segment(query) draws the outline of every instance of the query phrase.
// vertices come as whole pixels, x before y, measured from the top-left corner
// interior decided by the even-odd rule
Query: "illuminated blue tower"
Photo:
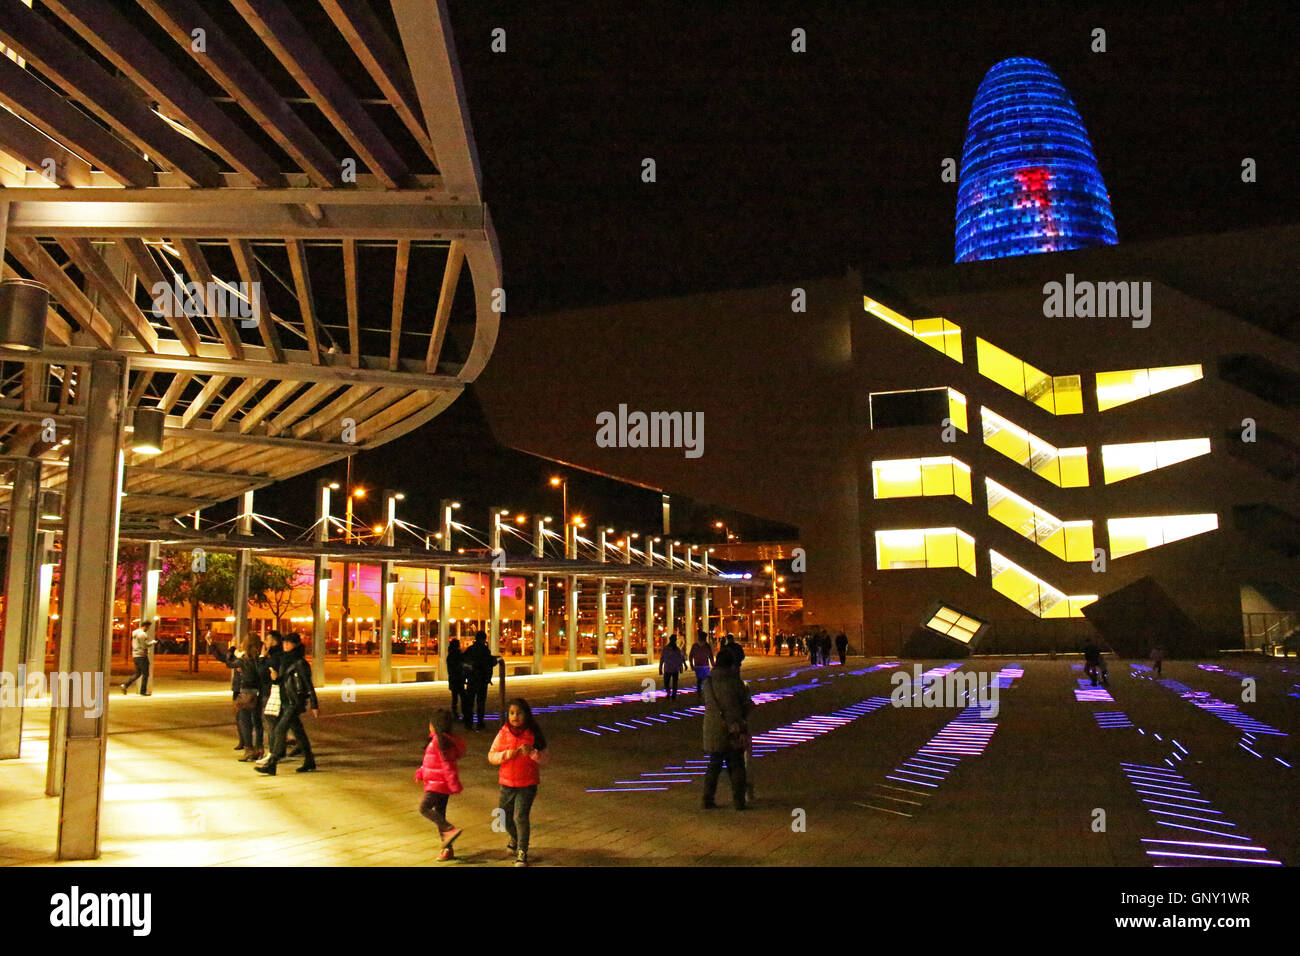
[[[961,262],[1084,248],[1117,243],[1117,235],[1108,195],[1083,122],[1060,80],[1043,62],[1027,58],[1009,58],[990,68],[975,95],[962,155],[955,234],[956,262]]]

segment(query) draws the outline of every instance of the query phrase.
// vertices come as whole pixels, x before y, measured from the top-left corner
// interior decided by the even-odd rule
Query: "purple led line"
[[[1242,847],[1232,844],[1218,844],[1193,841],[1171,840],[1148,838],[1143,838],[1142,842],[1209,848],[1215,848],[1230,849],[1249,852],[1267,852],[1265,848],[1249,847]]]
[[[1214,855],[1182,853],[1167,851],[1159,851],[1147,850],[1148,855],[1155,856],[1190,858],[1212,860],[1223,862],[1235,862],[1265,865],[1282,865],[1281,861],[1275,860],[1212,856]]]

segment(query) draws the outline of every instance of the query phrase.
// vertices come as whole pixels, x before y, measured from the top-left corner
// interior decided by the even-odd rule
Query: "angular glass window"
[[[1191,514],[1108,519],[1108,526],[1112,558],[1117,558],[1218,529],[1218,515],[1212,514]]]
[[[1198,380],[1203,377],[1202,365],[1191,365],[1104,372],[1096,373],[1098,410],[1102,411]]]
[[[983,439],[985,444],[1059,487],[1083,487],[1088,485],[1087,452],[1085,447],[1057,448],[985,407],[981,407]]]
[[[963,462],[950,456],[877,461],[872,463],[874,497],[878,499],[905,497],[956,495],[969,503],[971,499],[970,468]]]
[[[1065,561],[1091,561],[1093,557],[1093,528],[1091,520],[1063,521],[997,482],[986,478],[986,492],[989,515],[1012,530]]]
[[[875,532],[878,569],[885,570],[917,568],[959,567],[974,577],[974,541],[969,535],[955,528],[945,528],[889,530]]]
[[[1101,449],[1104,483],[1111,484],[1161,468],[1167,467],[1211,452],[1211,446],[1209,438],[1190,439],[1103,445]]]
[[[977,337],[977,360],[979,372],[1003,387],[1056,415],[1079,414],[1083,411],[1081,380],[1079,375],[1052,376],[985,340]]]
[[[1082,595],[1068,596],[994,550],[990,550],[992,588],[1040,618],[1055,618],[1082,617],[1082,608],[1096,600],[1098,595]]]
[[[963,362],[960,327],[942,317],[912,320],[882,304],[864,295],[864,309],[884,321],[960,363]]]

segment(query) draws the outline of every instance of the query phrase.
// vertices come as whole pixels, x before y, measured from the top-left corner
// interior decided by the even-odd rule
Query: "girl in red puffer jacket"
[[[440,709],[433,714],[429,724],[430,741],[426,749],[422,766],[415,771],[415,781],[423,783],[425,792],[419,811],[438,826],[443,848],[437,859],[441,861],[455,859],[452,844],[463,830],[449,823],[445,814],[450,795],[464,790],[458,775],[457,762],[465,753],[466,747],[464,742],[450,733],[453,722],[452,714],[447,709]]]
[[[521,698],[509,701],[506,720],[495,738],[488,756],[489,763],[499,766],[500,798],[499,805],[510,840],[507,850],[516,854],[515,866],[526,866],[530,834],[530,810],[537,791],[540,777],[539,766],[545,760],[546,739],[527,702]]]

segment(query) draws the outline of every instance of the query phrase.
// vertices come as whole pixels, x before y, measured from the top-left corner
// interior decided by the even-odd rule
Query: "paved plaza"
[[[1252,658],[1167,663],[1158,677],[1145,664],[1111,660],[1109,691],[1091,689],[1077,657],[920,662],[921,671],[984,674],[997,695],[997,716],[961,700],[948,707],[891,705],[892,674],[915,673],[913,661],[850,658],[846,667],[809,667],[806,660],[750,657],[742,668],[757,706],[753,714],[755,801],[745,814],[730,809],[724,773],[717,811],[701,810],[701,729],[692,676],[676,700],[641,696],[653,667],[509,679],[509,693],[528,697],[551,743],[533,816],[532,860],[539,866],[957,865],[1012,866],[1294,865],[1300,858],[1296,738],[1300,731],[1300,663]],[[101,865],[509,866],[505,835],[491,829],[497,771],[484,759],[496,726],[468,735],[469,753],[460,766],[465,792],[451,799],[449,818],[464,827],[455,864],[435,864],[434,828],[416,812],[421,790],[412,779],[426,743],[428,711],[447,702],[445,684],[367,685],[362,659],[348,702],[333,664],[319,719],[305,718],[321,769],[301,776],[289,759],[271,779],[238,762],[229,694],[216,671],[182,680],[165,672],[152,698],[112,692]],[[48,710],[29,710],[21,759],[0,764],[0,863],[53,864],[58,799],[43,796]],[[1243,702],[1243,678],[1255,679],[1255,700]],[[494,685],[488,710],[498,710]]]

